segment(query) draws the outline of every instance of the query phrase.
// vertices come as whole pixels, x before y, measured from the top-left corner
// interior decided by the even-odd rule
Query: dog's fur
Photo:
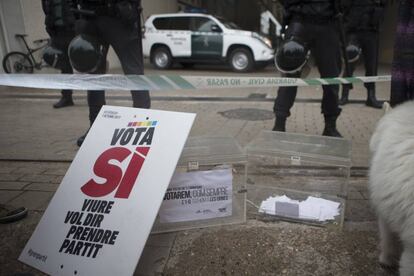
[[[379,222],[381,255],[380,262],[383,266],[399,268],[400,276],[414,275],[414,101],[403,104],[391,110],[380,120],[370,141],[371,159],[371,165],[369,177],[371,202],[377,213]]]

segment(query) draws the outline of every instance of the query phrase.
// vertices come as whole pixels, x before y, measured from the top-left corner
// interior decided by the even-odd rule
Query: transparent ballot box
[[[166,192],[151,233],[158,233],[220,225],[242,223],[246,221],[246,169],[247,157],[237,142],[232,137],[189,137],[185,145],[174,175]]]
[[[347,139],[271,131],[264,131],[246,146],[246,152],[248,160],[247,171],[247,215],[263,220],[282,219],[302,222],[319,225],[337,225],[342,226],[344,218],[345,205],[348,192],[351,162],[351,144]]]

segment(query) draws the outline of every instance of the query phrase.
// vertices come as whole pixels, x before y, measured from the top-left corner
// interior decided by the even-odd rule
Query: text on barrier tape
[[[272,77],[242,77],[230,76],[226,77],[216,76],[190,76],[168,75],[121,75],[109,74],[105,75],[57,74],[0,74],[0,85],[5,86],[24,87],[48,89],[100,90],[178,90],[201,89],[245,88],[251,88],[299,86],[314,86],[338,84],[363,83],[374,82],[386,82],[391,80],[391,76],[387,75],[383,76],[357,77],[343,78],[316,78],[306,79],[294,78]]]

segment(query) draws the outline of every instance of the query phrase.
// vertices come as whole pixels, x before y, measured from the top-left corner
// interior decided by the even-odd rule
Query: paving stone
[[[348,195],[348,200],[361,200],[366,199],[362,194],[362,193],[358,191],[355,192],[351,191],[353,192],[349,192]]]
[[[29,182],[34,182],[39,183],[37,182],[48,183],[56,183],[57,181],[57,176],[53,175],[37,174],[25,174],[27,175],[23,175],[19,180]]]
[[[22,189],[30,183],[31,182],[6,181],[0,181],[0,190],[20,190]]]
[[[151,234],[149,237],[147,241],[146,245],[151,246],[172,246],[176,237],[177,234],[174,232],[170,233],[154,234]]]
[[[366,191],[360,191],[361,195],[362,193],[363,198],[369,200],[370,196],[368,191],[364,190]]]
[[[45,210],[49,202],[53,195],[53,192],[28,191],[26,191],[8,203],[14,206],[23,206],[29,209],[30,210]]]
[[[35,163],[29,162],[31,163],[24,162],[20,162],[20,166],[13,171],[13,173],[18,174],[40,174],[46,171],[48,164],[39,163]]]
[[[165,264],[167,263],[171,248],[167,246],[145,246],[144,250],[140,259],[138,265],[134,274],[134,276],[145,276],[162,275],[164,268]]]
[[[354,188],[355,190],[362,191],[367,191],[368,189],[368,181],[369,181],[368,177],[351,177],[350,181],[349,186]]]
[[[51,175],[64,176],[66,173],[69,167],[69,164],[63,168],[47,169],[43,174],[47,175]]]
[[[33,191],[40,191],[55,192],[59,186],[58,184],[44,183],[34,183],[27,185],[24,189],[24,190]]]
[[[15,181],[20,180],[18,179],[22,178],[22,175],[20,174],[15,174],[1,173],[0,176],[0,181]]]
[[[348,221],[360,222],[365,221],[375,221],[376,217],[374,212],[368,200],[348,200],[347,202],[345,216],[345,220]]]
[[[4,166],[8,163],[2,162],[0,162],[0,174],[8,174],[12,173],[12,171],[16,169],[15,167],[11,166]]]
[[[0,191],[0,203],[3,204],[10,203],[8,202],[17,197],[23,193],[22,191]]]
[[[57,175],[52,181],[52,183],[56,184],[60,184],[62,182],[64,175]]]

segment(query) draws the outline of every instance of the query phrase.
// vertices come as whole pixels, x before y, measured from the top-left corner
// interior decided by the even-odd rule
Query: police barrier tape
[[[343,78],[313,78],[307,79],[275,77],[246,77],[228,76],[224,77],[220,76],[190,76],[168,75],[120,75],[108,74],[104,75],[82,74],[35,74],[0,74],[0,85],[6,86],[51,89],[97,90],[180,90],[203,89],[244,88],[253,88],[299,86],[314,86],[338,84],[381,82],[386,82],[391,80],[391,76],[387,75],[383,76],[357,77]]]

